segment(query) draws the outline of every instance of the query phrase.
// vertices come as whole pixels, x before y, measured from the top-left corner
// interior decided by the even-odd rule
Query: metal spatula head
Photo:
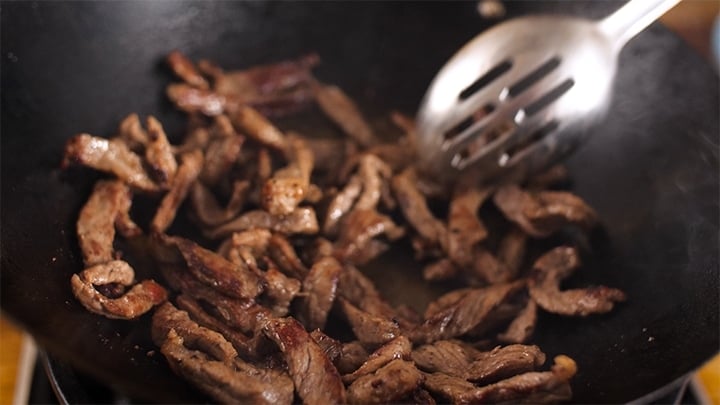
[[[462,171],[472,171],[479,181],[500,176],[522,177],[542,169],[566,156],[582,142],[587,128],[604,116],[610,101],[618,54],[627,41],[676,4],[680,0],[633,0],[607,18],[597,22],[579,18],[556,16],[532,16],[515,19],[498,25],[477,36],[456,53],[439,72],[428,89],[418,114],[418,151],[422,166],[427,172],[442,179],[452,178]]]

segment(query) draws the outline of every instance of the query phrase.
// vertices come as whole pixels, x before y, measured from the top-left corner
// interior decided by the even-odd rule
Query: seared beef
[[[146,145],[145,154],[146,163],[151,175],[161,187],[166,188],[172,183],[177,169],[177,163],[166,134],[160,122],[152,116],[148,116],[146,125],[147,127],[147,136],[149,141]]]
[[[613,308],[615,303],[625,301],[626,295],[620,290],[604,286],[597,286],[580,289],[560,290],[561,281],[571,275],[573,271],[580,266],[580,260],[577,250],[571,247],[563,246],[554,249],[539,258],[534,264],[532,274],[528,282],[529,292],[532,298],[539,306],[547,311],[563,315],[576,316],[586,316],[591,314],[608,312]]]
[[[400,330],[397,322],[379,315],[375,315],[360,309],[346,300],[341,298],[338,301],[340,308],[344,314],[354,334],[360,342],[369,346],[375,346],[384,344],[400,335]]]
[[[387,216],[381,214],[374,210],[355,209],[344,219],[338,240],[335,247],[335,254],[340,260],[358,264],[365,264],[386,250],[386,244],[375,238],[383,235],[390,241],[396,240],[404,235],[404,229],[398,226]]]
[[[312,267],[302,283],[302,291],[303,295],[299,300],[296,313],[298,320],[309,330],[324,329],[328,314],[334,303],[339,277],[343,269],[340,263],[335,259],[331,257],[326,257],[317,261]]]
[[[345,403],[346,399],[345,388],[338,372],[323,350],[311,337],[305,330],[302,325],[292,318],[270,319],[263,326],[263,331],[270,339],[274,341],[283,353],[290,374],[294,382],[296,391],[305,404],[336,404]]]
[[[339,87],[330,85],[315,83],[313,89],[316,100],[322,111],[350,137],[362,146],[367,147],[375,142],[376,137],[369,125],[356,105]]]
[[[207,232],[207,236],[213,238],[220,238],[228,235],[234,232],[238,232],[256,228],[262,228],[285,234],[316,234],[318,230],[317,218],[315,212],[312,208],[300,207],[288,215],[280,216],[275,216],[263,210],[258,210],[248,211],[235,219],[222,225],[212,229]]]
[[[169,53],[166,59],[168,64],[175,74],[191,86],[203,89],[208,89],[209,85],[206,79],[199,72],[191,61],[177,50]]]
[[[414,169],[406,169],[400,174],[393,177],[392,182],[392,187],[401,209],[406,219],[423,238],[434,244],[442,246],[446,245],[448,232],[444,224],[432,215],[429,209],[425,198],[418,189],[416,183],[416,175]]]
[[[201,152],[197,150],[182,155],[181,160],[182,162],[174,178],[170,189],[163,198],[153,219],[151,225],[152,232],[160,233],[164,232],[170,225],[174,219],[181,204],[185,199],[192,185],[195,181],[199,174],[203,164],[203,157]]]
[[[357,369],[353,372],[342,377],[343,381],[347,384],[351,383],[363,376],[373,373],[393,360],[400,359],[408,360],[410,356],[412,345],[409,339],[404,336],[400,336],[383,345],[370,355],[366,361]]]
[[[347,395],[349,403],[358,404],[380,404],[396,402],[401,399],[412,393],[420,386],[424,379],[422,373],[416,369],[413,363],[400,359],[396,359],[372,373],[360,377],[351,384],[348,388]]]

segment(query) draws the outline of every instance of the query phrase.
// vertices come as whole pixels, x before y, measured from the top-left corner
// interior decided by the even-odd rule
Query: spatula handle
[[[617,52],[631,39],[681,1],[682,0],[631,0],[609,16],[599,21],[599,28],[614,42]]]

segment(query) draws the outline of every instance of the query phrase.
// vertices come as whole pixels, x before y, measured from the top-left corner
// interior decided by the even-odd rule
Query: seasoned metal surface
[[[80,130],[108,137],[126,113],[155,114],[176,137],[183,121],[164,98],[163,88],[171,76],[160,61],[169,50],[179,48],[195,58],[208,58],[232,69],[292,57],[314,50],[324,59],[317,75],[346,89],[377,122],[393,107],[413,114],[434,73],[460,45],[494,22],[479,19],[473,2],[412,3],[166,2],[2,3],[2,113],[1,310],[27,328],[50,353],[134,398],[153,401],[196,402],[203,398],[171,373],[150,341],[147,317],[134,322],[108,320],[88,313],[71,297],[69,277],[82,266],[73,224],[95,176],[84,170],[59,171],[63,141]],[[602,283],[623,288],[630,300],[611,314],[582,320],[542,315],[536,341],[551,355],[563,352],[577,359],[581,371],[573,382],[576,402],[625,402],[659,389],[696,367],[718,349],[718,183],[718,79],[709,66],[672,34],[657,26],[643,33],[623,51],[615,88],[616,101],[607,120],[570,161],[574,189],[598,210],[604,225],[592,238],[592,252],[585,257],[586,267],[570,282],[579,284]],[[384,278],[378,284],[395,298],[420,302],[433,293],[423,287],[406,251],[392,251],[388,259],[368,269],[374,275],[406,280],[404,289]],[[509,15],[561,10],[595,19],[618,6],[605,2],[509,2]]]

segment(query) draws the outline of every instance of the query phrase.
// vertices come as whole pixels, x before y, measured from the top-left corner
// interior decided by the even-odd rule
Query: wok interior
[[[191,56],[211,59],[228,68],[249,66],[317,51],[323,61],[316,74],[328,83],[337,83],[356,99],[373,124],[383,125],[391,108],[412,114],[436,69],[463,43],[492,22],[478,18],[473,3],[212,3],[152,2],[146,3],[7,4],[2,11],[3,47],[19,55],[17,63],[4,63],[2,74],[2,195],[2,307],[52,353],[131,396],[146,400],[195,402],[203,398],[172,374],[150,340],[148,316],[133,322],[107,320],[88,313],[72,298],[68,278],[82,266],[73,224],[96,176],[85,170],[58,171],[62,145],[69,136],[82,131],[109,137],[122,117],[131,111],[158,116],[171,134],[179,135],[184,120],[164,99],[163,90],[171,75],[159,63],[168,50],[180,48]],[[635,399],[682,376],[718,350],[718,103],[717,78],[708,65],[671,34],[656,25],[630,45],[622,55],[614,102],[608,120],[596,129],[589,143],[569,160],[574,190],[597,209],[603,227],[592,235],[584,266],[570,281],[570,285],[605,284],[625,289],[630,300],[609,315],[576,320],[542,315],[534,341],[551,356],[562,352],[576,359],[580,369],[573,386],[576,402],[620,402]],[[401,301],[420,306],[439,291],[427,290],[407,251],[400,247],[366,269],[393,304]],[[575,12],[597,18],[613,8],[608,3],[509,3],[509,15],[545,10]],[[293,123],[312,130],[313,120]]]

